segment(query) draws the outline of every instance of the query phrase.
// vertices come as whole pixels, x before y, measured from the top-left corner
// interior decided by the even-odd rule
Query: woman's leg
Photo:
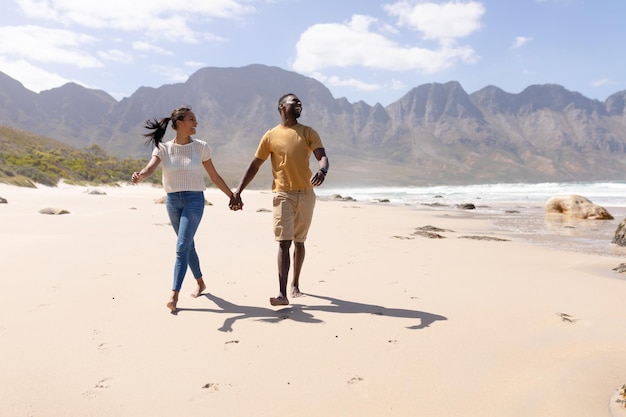
[[[179,291],[181,287],[188,266],[191,268],[195,278],[200,278],[202,276],[199,264],[199,260],[194,243],[194,237],[202,218],[204,207],[204,198],[202,192],[184,192],[183,195],[183,201],[178,222],[176,250],[176,261],[175,265],[173,290]],[[173,227],[175,222],[172,222]]]
[[[192,269],[192,272],[198,283],[197,296],[205,289],[200,268],[198,256],[195,249],[194,241],[194,237],[202,217],[204,209],[204,197],[202,192],[168,193],[167,208],[171,223],[177,235],[176,250],[176,257],[172,290],[173,294],[168,307],[173,311],[175,310],[179,292],[181,288],[188,266]]]
[[[196,281],[197,285],[196,289],[190,295],[195,298],[201,295],[206,288],[200,266],[199,256],[198,255],[195,248],[195,243],[192,236],[191,246],[189,251],[188,262],[189,267]],[[196,216],[197,223],[193,231],[193,235],[194,237],[202,217],[205,205],[204,204],[204,193],[199,193],[195,195],[188,205],[189,212],[189,216]]]

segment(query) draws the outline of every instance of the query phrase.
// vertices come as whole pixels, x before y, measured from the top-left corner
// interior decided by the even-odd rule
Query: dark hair
[[[287,93],[280,97],[278,101],[278,110],[280,113],[280,107],[288,97],[292,96],[296,97],[297,96],[293,93]]]
[[[169,117],[158,119],[147,120],[144,127],[153,131],[142,135],[147,138],[146,144],[152,143],[154,147],[158,147],[161,142],[170,121],[172,122],[172,127],[175,131],[177,129],[176,124],[178,120],[183,120],[187,112],[192,111],[190,106],[176,108]]]

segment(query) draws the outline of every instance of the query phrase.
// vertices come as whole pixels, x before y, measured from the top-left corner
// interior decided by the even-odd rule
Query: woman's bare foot
[[[270,304],[273,306],[289,305],[289,300],[284,296],[280,295],[277,297],[271,297],[270,300]]]
[[[198,285],[195,291],[190,295],[194,298],[200,297],[206,288],[206,286],[202,278],[197,278],[196,281]]]
[[[172,293],[171,297],[169,301],[166,305],[172,314],[175,314],[177,310],[178,292],[176,291],[172,291]]]

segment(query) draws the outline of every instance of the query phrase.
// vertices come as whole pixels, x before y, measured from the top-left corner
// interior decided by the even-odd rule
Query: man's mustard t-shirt
[[[313,128],[299,124],[292,126],[279,125],[267,131],[262,138],[257,149],[255,157],[265,161],[271,155],[273,181],[272,188],[273,192],[313,189],[310,179],[312,175],[309,165],[310,156],[313,150],[324,147],[318,134]]]

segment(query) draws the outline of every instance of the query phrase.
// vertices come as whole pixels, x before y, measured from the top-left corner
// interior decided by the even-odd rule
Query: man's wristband
[[[324,168],[320,168],[319,171],[320,171],[325,175],[327,175],[327,169]]]

